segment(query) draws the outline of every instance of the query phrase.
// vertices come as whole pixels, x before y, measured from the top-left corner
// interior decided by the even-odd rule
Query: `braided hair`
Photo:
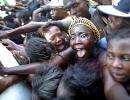
[[[30,62],[37,62],[45,60],[49,60],[51,56],[54,49],[54,48],[51,43],[47,42],[45,39],[41,38],[33,38],[29,39],[25,47],[25,52],[26,50],[27,55],[30,59]]]

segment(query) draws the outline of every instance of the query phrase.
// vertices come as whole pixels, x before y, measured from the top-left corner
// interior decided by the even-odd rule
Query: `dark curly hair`
[[[51,56],[54,49],[54,48],[51,43],[47,42],[45,39],[41,38],[32,38],[30,39],[29,39],[25,47],[26,52],[28,57],[30,58],[30,62],[40,62],[44,60],[49,60]]]
[[[109,36],[108,34],[107,39],[108,41],[115,38],[123,39],[130,38],[130,29],[127,27],[123,28],[120,29],[116,30],[115,30],[109,33]]]
[[[97,70],[97,69],[91,66],[89,66],[85,63],[81,64],[76,63],[75,65],[72,65],[68,67],[68,68],[64,74],[62,78],[61,83],[63,84],[64,90],[65,88],[68,92],[72,93],[72,95],[74,99],[75,100],[97,100],[97,99],[101,100],[101,98],[104,98],[103,92],[103,88],[102,85],[103,87],[101,80],[101,78],[98,71]]]

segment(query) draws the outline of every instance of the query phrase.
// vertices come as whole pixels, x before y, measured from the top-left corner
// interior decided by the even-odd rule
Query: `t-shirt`
[[[105,50],[107,49],[107,42],[106,37],[103,37],[99,42],[99,47]]]
[[[37,77],[33,80],[32,84],[33,90],[33,95],[32,100],[50,99],[54,98],[56,95],[56,91],[59,84],[61,78],[63,74],[63,72],[61,68],[56,66],[51,66],[47,64],[43,64],[45,65],[42,65],[39,69]]]

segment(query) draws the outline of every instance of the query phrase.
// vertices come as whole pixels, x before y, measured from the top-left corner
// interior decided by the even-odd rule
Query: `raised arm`
[[[7,38],[12,36],[16,34],[20,34],[30,32],[38,30],[37,29],[43,25],[44,25],[48,22],[30,22],[30,23],[23,26],[21,26],[17,28],[9,30],[4,31],[0,31],[0,38],[2,39],[3,38]]]
[[[50,6],[46,5],[44,5],[39,8],[33,11],[32,20],[36,21],[35,20],[38,14],[39,13],[50,9]]]
[[[30,22],[30,23],[23,26],[21,26],[17,28],[9,30],[4,31],[0,31],[0,39],[5,38],[7,38],[17,34],[28,33],[28,32],[37,31],[38,27],[39,29],[40,27],[45,25],[49,23],[54,23],[62,26],[67,29],[68,29],[68,27],[70,24],[72,20],[73,19],[65,19],[61,20],[48,22]]]

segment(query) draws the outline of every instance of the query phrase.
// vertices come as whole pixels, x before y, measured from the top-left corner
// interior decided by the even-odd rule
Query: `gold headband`
[[[85,18],[80,17],[76,18],[75,18],[71,23],[69,27],[69,31],[68,29],[69,35],[71,35],[72,29],[76,26],[74,25],[82,24],[86,26],[92,31],[94,36],[95,36],[96,41],[97,43],[100,39],[100,35],[98,30],[94,24],[89,20]]]

